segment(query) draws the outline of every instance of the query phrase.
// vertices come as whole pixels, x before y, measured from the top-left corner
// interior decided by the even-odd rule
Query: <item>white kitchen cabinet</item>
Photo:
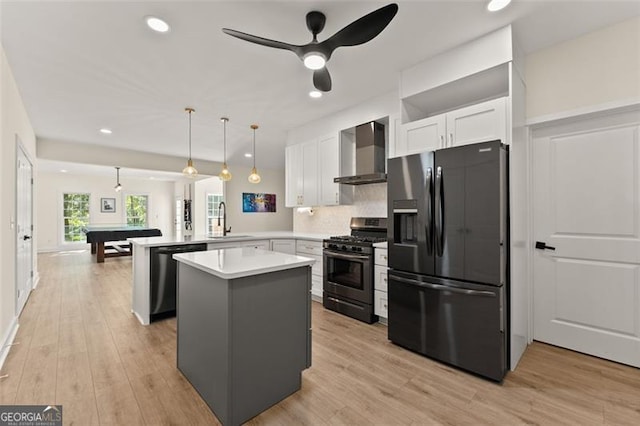
[[[499,139],[504,143],[508,143],[507,136],[507,121],[506,98],[502,97],[419,120],[414,121],[401,125],[400,135],[393,150],[395,156],[402,156],[444,148],[458,146]]]
[[[318,241],[302,240],[296,240],[296,254],[313,259],[316,261],[312,266],[312,287],[311,292],[314,299],[319,301],[322,300],[323,290],[323,269],[322,242]]]
[[[374,313],[380,317],[384,322],[388,317],[388,293],[383,291],[375,290],[374,293]]]
[[[301,164],[302,152],[301,145],[293,145],[285,147],[285,205],[288,207],[295,207],[300,205],[300,198],[299,183],[302,178],[302,171]]]
[[[292,239],[278,239],[270,241],[271,251],[289,254],[296,254],[296,241]]]
[[[206,250],[213,250],[227,248],[252,247],[258,249],[266,250],[270,250],[270,240],[244,240],[240,241],[224,242],[219,242],[209,243]]]
[[[313,206],[318,204],[318,148],[317,139],[299,144],[286,147],[285,152],[285,161],[286,165],[285,174],[285,206],[290,207]]]
[[[379,316],[384,322],[388,316],[387,310],[388,298],[388,250],[383,248],[378,248],[376,247],[374,251],[374,314]]]
[[[401,156],[414,154],[427,151],[432,151],[445,147],[446,123],[446,116],[443,114],[432,117],[430,117],[401,125],[400,136],[396,142],[395,153],[396,156]]]
[[[344,162],[342,156],[342,146],[337,133],[299,144],[287,146],[285,150],[285,206],[290,207],[308,207],[320,205],[334,205],[347,204],[351,202],[352,188],[343,186],[334,182],[334,178],[341,176],[341,166]]]
[[[506,97],[496,99],[452,111],[446,114],[447,147],[459,146],[499,139],[504,143],[509,143],[506,139],[507,130],[506,119],[507,114],[506,109]]]
[[[250,247],[258,249],[266,250],[270,250],[270,241],[268,240],[258,240],[254,241],[244,242],[238,246],[243,247]]]
[[[397,147],[400,140],[401,123],[401,113],[389,115],[388,131],[387,144],[387,158],[392,158],[397,156],[395,151]]]
[[[324,137],[318,140],[319,183],[319,205],[336,205],[340,204],[340,184],[334,183],[334,178],[340,176],[340,148],[338,134]]]

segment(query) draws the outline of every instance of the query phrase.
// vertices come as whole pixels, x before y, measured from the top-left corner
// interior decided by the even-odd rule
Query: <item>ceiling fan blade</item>
[[[328,39],[320,43],[326,48],[330,55],[336,48],[343,46],[356,46],[367,42],[371,40],[381,33],[394,17],[398,10],[398,5],[393,3],[376,10],[362,17],[343,28]]]
[[[227,34],[240,39],[257,44],[269,47],[292,51],[298,55],[299,55],[299,46],[287,43],[269,39],[245,33],[231,29],[223,28],[222,31]]]
[[[331,90],[332,84],[331,77],[326,67],[322,68],[314,71],[313,77],[313,81],[315,88],[323,92],[327,92]]]

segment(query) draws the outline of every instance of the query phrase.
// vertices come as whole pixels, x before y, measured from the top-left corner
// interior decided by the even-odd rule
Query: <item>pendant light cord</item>
[[[255,135],[257,127],[257,125],[252,125],[253,133],[253,167],[255,170],[255,163],[256,165],[255,158]]]
[[[189,116],[189,129],[188,133],[189,143],[189,160],[191,160],[192,159],[191,154],[191,116],[192,110],[190,109],[188,110]]]

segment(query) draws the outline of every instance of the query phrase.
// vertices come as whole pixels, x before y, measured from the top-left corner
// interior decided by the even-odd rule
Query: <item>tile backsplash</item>
[[[297,213],[294,208],[293,221],[293,231],[300,232],[316,233],[334,235],[345,235],[350,233],[349,224],[351,217],[387,217],[387,183],[374,184],[356,185],[354,188],[354,195],[353,204],[340,206],[314,207],[312,216],[307,213]]]

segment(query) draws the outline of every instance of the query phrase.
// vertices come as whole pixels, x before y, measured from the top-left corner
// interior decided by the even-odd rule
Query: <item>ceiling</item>
[[[305,25],[305,14],[313,9],[324,12],[328,21],[318,40],[325,39],[354,20],[388,3],[369,1],[141,1],[1,1],[0,10],[2,43],[37,137],[185,157],[188,150],[188,117],[183,108],[196,108],[192,118],[192,150],[194,160],[223,161],[221,116],[230,117],[227,130],[227,154],[230,165],[250,167],[252,160],[243,155],[251,150],[251,124],[256,123],[257,168],[283,168],[286,131],[397,89],[399,71],[439,53],[510,23],[523,50],[528,53],[640,14],[640,1],[515,0],[504,10],[493,14],[486,11],[487,0],[455,1],[398,1],[399,12],[389,26],[375,39],[361,46],[338,48],[327,64],[333,79],[333,90],[320,99],[311,99],[312,74],[293,53],[248,43],[221,33],[224,27],[295,44],[305,44],[312,38]],[[143,18],[151,14],[167,20],[172,30],[165,34],[154,33],[145,26]],[[104,127],[112,129],[112,135],[102,135],[98,130]]]

